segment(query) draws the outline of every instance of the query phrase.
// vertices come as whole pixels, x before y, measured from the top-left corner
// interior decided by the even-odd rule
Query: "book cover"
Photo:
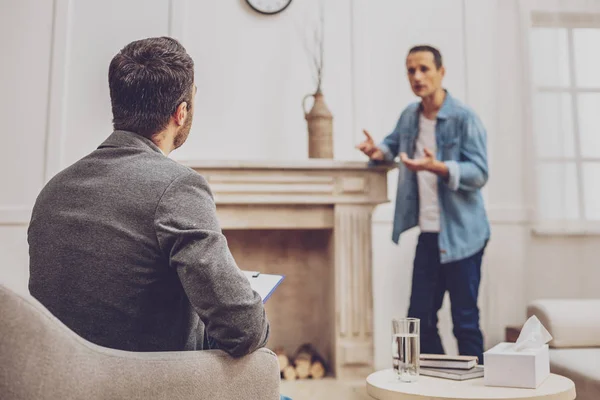
[[[477,356],[454,355],[432,354],[421,354],[420,357],[421,360],[430,360],[453,361],[460,361],[467,362],[475,360],[476,361],[478,360]]]
[[[484,376],[484,366],[477,366],[468,370],[455,369],[435,368],[420,368],[420,375],[435,377],[460,381],[471,379],[479,378]]]
[[[437,368],[458,369],[462,369],[467,370],[472,368],[478,364],[478,358],[475,356],[454,356],[431,354],[421,354],[420,359],[420,365],[423,367]]]

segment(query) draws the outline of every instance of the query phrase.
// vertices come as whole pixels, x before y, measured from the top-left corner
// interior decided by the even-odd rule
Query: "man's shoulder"
[[[199,173],[193,169],[167,157],[164,157],[150,161],[153,165],[150,169],[152,170],[151,176],[147,176],[147,179],[154,182],[156,187],[163,192],[166,190],[178,190],[184,187],[192,187],[205,191],[210,191],[209,185],[206,179]]]
[[[419,113],[420,103],[418,102],[413,102],[404,108],[399,116],[397,126],[403,130],[411,126],[415,126],[417,123]]]
[[[165,167],[172,175],[178,178],[186,178],[189,180],[201,182],[205,182],[206,180],[203,176],[192,168],[188,166],[184,165],[177,161],[169,158],[165,158]]]
[[[413,116],[417,116],[419,111],[420,106],[420,102],[413,102],[404,108],[401,114],[401,118],[411,117]]]
[[[176,178],[178,177],[197,174],[193,169],[187,166],[181,164],[174,160],[167,157],[159,157],[159,159],[155,161],[165,172],[168,178]]]
[[[144,166],[144,176],[141,180],[147,183],[161,193],[161,198],[166,192],[175,193],[191,191],[195,191],[208,192],[212,197],[212,192],[209,184],[206,178],[195,170],[172,159],[165,157],[159,157],[148,161],[150,164]],[[148,175],[147,170],[153,171]]]
[[[460,100],[453,97],[451,99],[451,105],[450,109],[452,117],[465,121],[466,120],[479,120],[477,113],[469,106]]]
[[[127,155],[119,154],[118,149],[97,149],[55,175],[47,184],[46,188],[68,185],[78,185],[87,186],[86,182],[91,178],[99,183],[96,191],[106,190],[117,187],[121,190],[129,191],[130,189],[162,192],[175,181],[183,179],[200,184],[206,181],[192,169],[158,153],[133,149],[127,149]]]

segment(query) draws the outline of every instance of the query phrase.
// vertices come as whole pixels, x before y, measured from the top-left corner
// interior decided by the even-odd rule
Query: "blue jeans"
[[[420,319],[420,327],[421,337],[420,341],[421,353],[438,354],[445,354],[437,327],[438,319],[437,314],[442,305],[445,292],[448,291],[450,296],[453,331],[458,343],[458,350],[461,355],[473,355],[479,357],[479,362],[483,364],[483,338],[479,325],[479,310],[477,304],[478,294],[481,277],[481,265],[484,249],[472,256],[462,260],[441,265],[437,233],[420,233],[414,263],[410,304],[408,316]]]

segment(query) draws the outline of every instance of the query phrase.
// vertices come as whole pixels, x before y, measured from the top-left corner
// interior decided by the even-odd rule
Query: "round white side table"
[[[498,400],[513,400],[517,399],[528,400],[574,400],[576,396],[574,383],[568,378],[558,375],[552,374],[536,389],[525,389],[484,386],[483,378],[460,381],[423,376],[419,376],[418,381],[410,383],[400,382],[392,368],[373,373],[367,377],[367,394],[378,400],[485,400],[489,399]]]

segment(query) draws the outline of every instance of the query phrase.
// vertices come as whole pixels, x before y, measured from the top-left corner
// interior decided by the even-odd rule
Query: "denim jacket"
[[[440,211],[440,230],[439,239],[440,257],[442,264],[467,258],[484,248],[490,236],[490,228],[480,190],[488,180],[488,172],[485,128],[476,114],[468,107],[452,97],[446,91],[446,97],[442,106],[437,115],[436,129],[437,159],[445,163],[449,171],[449,179],[438,178],[438,195]],[[419,216],[419,197],[416,174],[400,163],[392,240],[398,244],[400,234],[418,224]],[[378,146],[383,152],[387,161],[393,161],[401,152],[405,152],[410,158],[414,158],[416,141],[419,133],[419,117],[421,110],[420,102],[410,105],[403,111],[395,128]]]

